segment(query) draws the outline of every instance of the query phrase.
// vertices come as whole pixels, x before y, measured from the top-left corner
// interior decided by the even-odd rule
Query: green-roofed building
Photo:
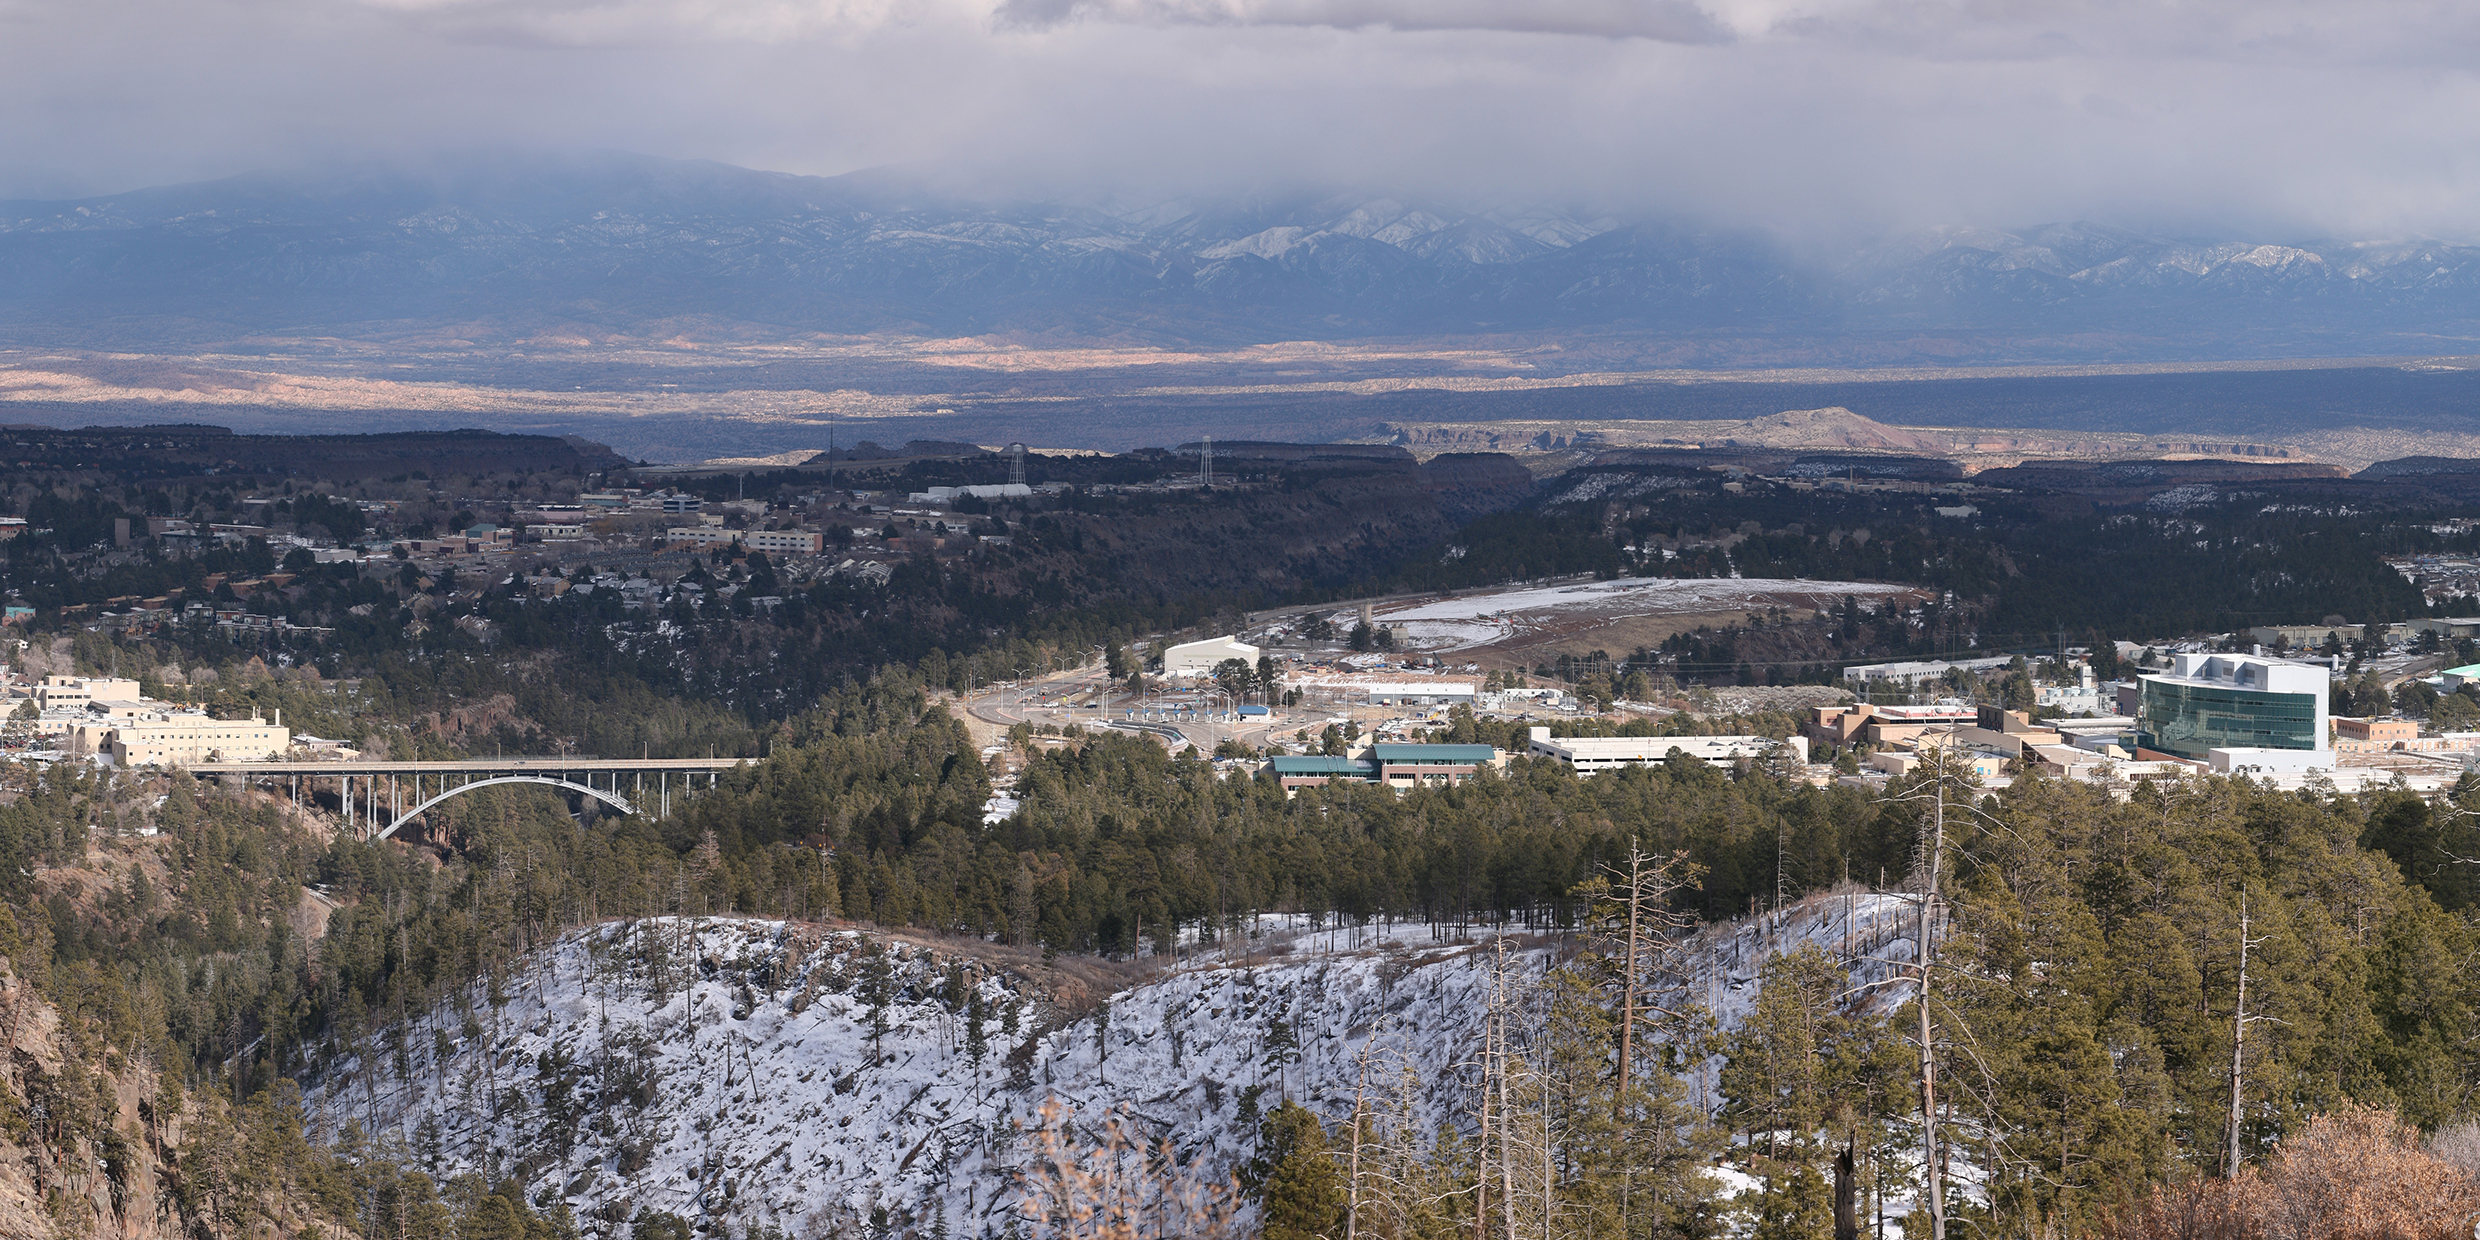
[[[2450,692],[2458,690],[2467,684],[2480,683],[2480,663],[2445,670],[2441,675],[2445,689]]]
[[[1317,755],[1280,755],[1271,759],[1268,768],[1276,777],[1289,796],[1300,788],[1321,786],[1337,781],[1377,783],[1377,769],[1375,763],[1363,758]]]
[[[1269,767],[1287,791],[1342,780],[1381,784],[1401,790],[1419,786],[1455,785],[1472,776],[1480,767],[1502,765],[1502,754],[1492,746],[1482,745],[1379,743],[1354,756],[1285,755],[1271,759]]]
[[[1427,785],[1453,785],[1471,777],[1480,767],[1498,765],[1501,756],[1493,746],[1475,744],[1426,744],[1380,743],[1372,746],[1370,755],[1377,767],[1379,781],[1391,787],[1404,788]]]

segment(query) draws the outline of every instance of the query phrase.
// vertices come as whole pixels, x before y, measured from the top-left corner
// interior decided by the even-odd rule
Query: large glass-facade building
[[[2139,746],[2194,761],[2207,761],[2215,749],[2327,750],[2328,668],[2259,656],[2182,654],[2176,657],[2172,673],[2142,676],[2138,721]]]

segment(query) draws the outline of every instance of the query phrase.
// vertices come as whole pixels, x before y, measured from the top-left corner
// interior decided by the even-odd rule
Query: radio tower
[[[1200,460],[1200,477],[1201,485],[1209,489],[1213,484],[1213,452],[1211,435],[1202,437]]]
[[[1025,459],[1028,449],[1020,442],[1009,444],[1005,451],[1010,460],[1010,485],[1021,485],[1025,484]]]

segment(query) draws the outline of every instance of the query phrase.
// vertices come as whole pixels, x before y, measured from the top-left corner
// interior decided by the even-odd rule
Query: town
[[[2218,935],[2309,934],[2267,958],[2376,980],[2284,990],[2270,962],[2251,973],[2251,1001],[2306,1029],[2308,988],[2390,1013],[2449,983],[2447,970],[2371,968],[2376,953],[2458,960],[2480,742],[2480,535],[2431,489],[2203,501],[2191,464],[2145,467],[2159,491],[1892,477],[1795,461],[1597,460],[1540,477],[1507,456],[1230,441],[1102,455],[932,443],[700,466],[646,466],[549,436],[438,436],[269,442],[190,429],[53,433],[0,429],[25,466],[0,532],[0,835],[12,925],[54,926],[54,976],[135,986],[194,1108],[253,1106],[337,1166],[374,1130],[419,1162],[618,1240],[706,1217],[737,1237],[806,1234],[1008,1235],[1042,1098],[1113,1108],[1138,1089],[1215,1180],[1261,1156],[1280,1124],[1347,1134],[1368,1055],[1416,1069],[1399,1103],[1397,1166],[1454,1167],[1475,1100],[1536,1070],[1553,1011],[1625,1023],[1627,975],[1668,1015],[1638,1021],[1669,1067],[1646,1083],[1636,1147],[1686,1141],[1676,1199],[1745,1215],[1780,1193],[1830,1199],[1751,1076],[1809,1010],[1881,1048],[1919,1040],[1917,994],[1939,994],[1928,1046],[2010,1037],[1991,1096],[2040,1117],[2040,1058],[1990,1008],[2011,992],[1924,983],[1917,959],[1985,981],[2012,970],[1999,884],[2076,909],[2169,888],[2207,931],[2192,945],[2147,909],[2105,911],[2204,982],[2154,1020],[2185,1020],[2167,1103],[2137,1111],[2149,1141],[2223,1140],[2228,1097],[2269,1108],[2273,1076],[2230,1078]],[[2094,1209],[2113,1184],[2070,1156],[2037,1167],[1954,1156],[1947,1208],[1995,1219],[2023,1192]],[[1897,1223],[1931,1200],[1923,1135],[1891,1108],[1872,1121],[1843,1191]],[[2444,1134],[2460,1112],[2415,1088],[2454,1055],[2427,1025],[2388,1040],[2384,1087]],[[764,1092],[762,1123],[695,1111],[723,1065]],[[2297,884],[2378,892],[2357,939]],[[2098,1079],[2140,1088],[2146,1063],[2078,1037]],[[2050,881],[2090,856],[2149,875],[2141,884]],[[1647,966],[1609,971],[1632,900]],[[848,1126],[785,1167],[783,1131]],[[2317,841],[2256,854],[2231,826]],[[2281,1157],[2272,1122],[2238,1129],[2257,1159]],[[2231,886],[2226,865],[2313,877]],[[590,1088],[589,1062],[644,1077]],[[1973,1133],[2027,1122],[1967,1112]]]

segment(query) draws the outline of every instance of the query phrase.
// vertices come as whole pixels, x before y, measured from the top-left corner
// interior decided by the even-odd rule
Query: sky
[[[622,150],[818,175],[904,164],[1011,190],[1136,194],[1236,192],[1315,185],[1702,216],[1819,235],[1867,235],[1945,223],[2005,226],[2078,218],[2159,230],[2479,240],[2480,5],[2368,0],[1250,0],[0,0],[0,197],[73,197],[277,167],[474,148]]]

